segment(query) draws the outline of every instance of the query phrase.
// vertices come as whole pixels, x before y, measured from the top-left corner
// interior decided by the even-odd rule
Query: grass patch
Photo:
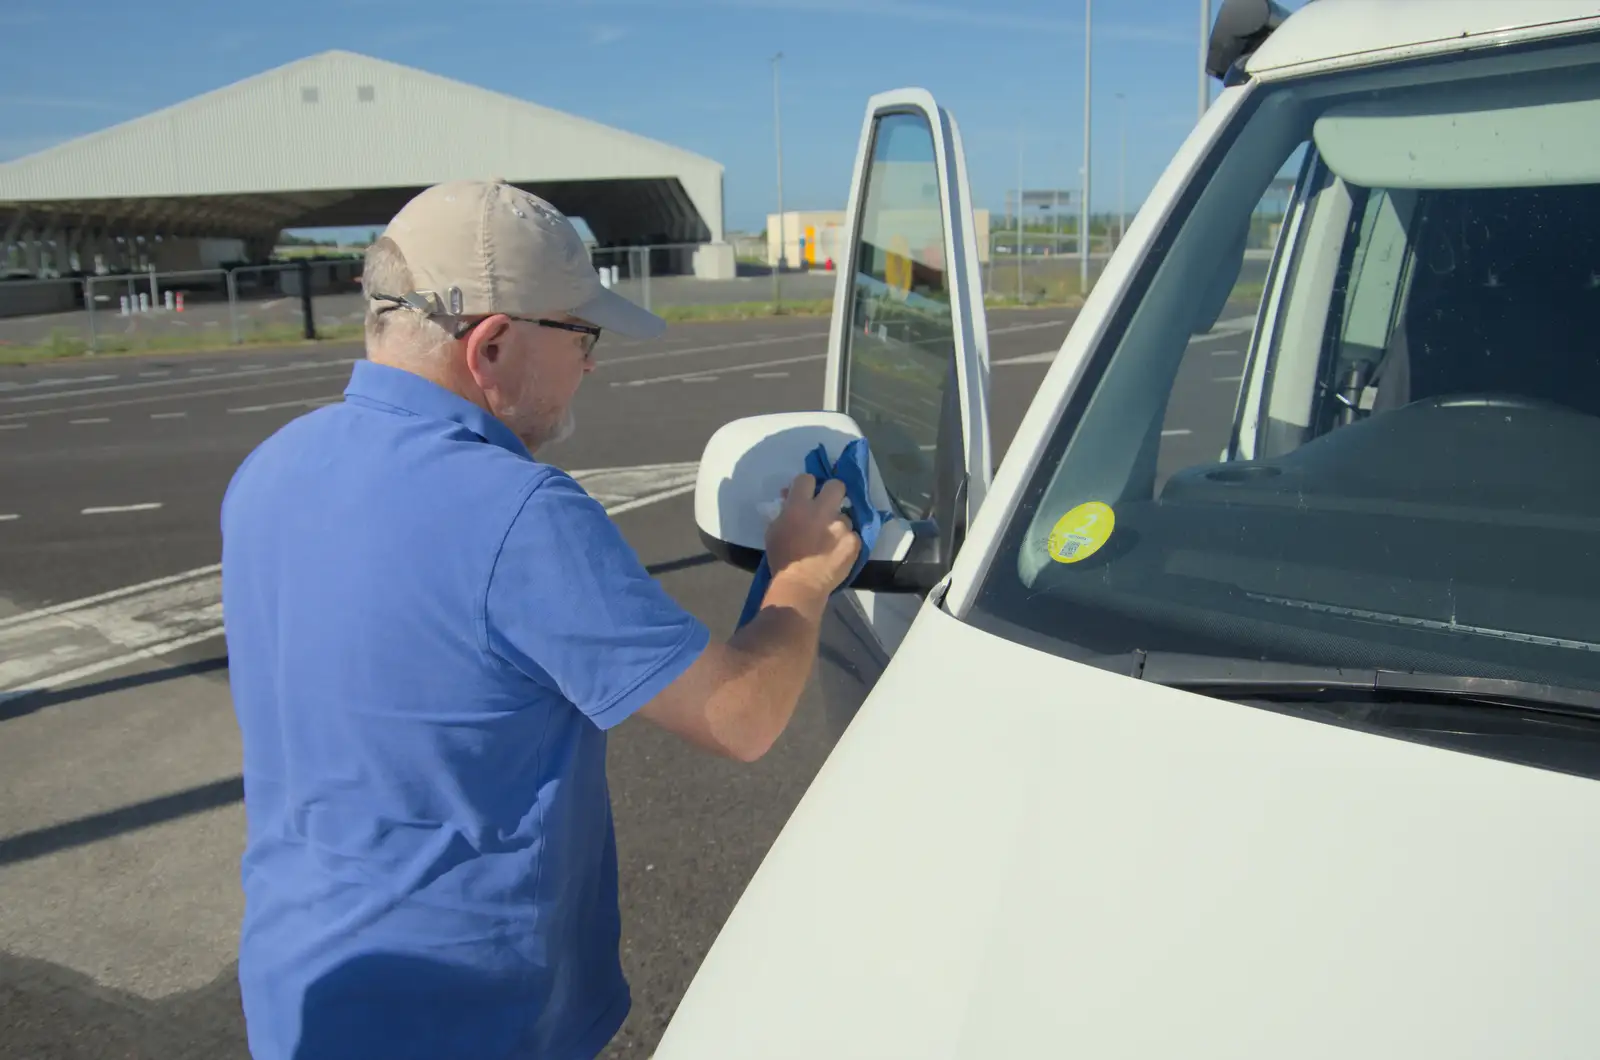
[[[670,322],[711,322],[734,321],[776,317],[817,317],[832,314],[833,299],[785,301],[781,303],[765,302],[754,302],[711,305],[676,305],[657,308],[655,313]]]
[[[1013,289],[1007,289],[999,276],[991,276],[991,286],[996,289],[984,297],[987,308],[1077,308],[1083,306],[1084,298],[1077,273],[1026,279],[1020,299]],[[1264,293],[1264,283],[1259,281],[1237,283],[1228,296],[1229,303],[1259,303]],[[1094,287],[1098,277],[1091,277],[1090,290]]]
[[[225,337],[188,334],[116,335],[101,336],[96,351],[90,351],[84,336],[58,328],[43,342],[30,345],[0,344],[0,364],[27,364],[72,358],[148,354],[174,354],[214,352],[255,347],[308,345],[300,324],[279,324],[248,328],[237,345]],[[672,323],[724,322],[785,317],[813,318],[830,316],[834,306],[831,299],[696,305],[675,305],[658,308],[657,314]],[[993,292],[985,297],[985,306],[990,309],[1079,307],[1083,301],[1075,271],[1031,279],[1019,300],[1014,293]],[[364,335],[361,323],[319,325],[317,342],[359,342]],[[1230,302],[1259,303],[1264,291],[1262,282],[1238,283],[1230,294]]]
[[[120,356],[146,354],[177,354],[215,352],[265,346],[309,345],[322,342],[342,342],[359,341],[363,336],[363,325],[357,324],[327,324],[318,328],[318,339],[306,342],[301,325],[274,325],[251,329],[244,333],[240,343],[234,344],[225,337],[175,333],[131,336],[127,335],[101,336],[95,350],[90,351],[86,337],[57,328],[43,343],[28,345],[0,344],[0,364],[27,364],[84,357]]]

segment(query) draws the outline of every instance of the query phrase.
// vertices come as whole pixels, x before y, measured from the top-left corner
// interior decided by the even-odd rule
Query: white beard
[[[572,437],[576,428],[576,418],[570,404],[552,436],[548,439],[547,444],[558,444],[566,441]]]

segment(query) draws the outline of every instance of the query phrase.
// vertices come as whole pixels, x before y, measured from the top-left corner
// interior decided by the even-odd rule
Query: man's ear
[[[486,377],[498,361],[504,345],[504,338],[511,322],[505,315],[493,315],[478,323],[466,336],[466,366],[481,388],[485,388]]]

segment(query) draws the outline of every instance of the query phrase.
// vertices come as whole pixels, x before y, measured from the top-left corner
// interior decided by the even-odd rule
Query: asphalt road
[[[164,358],[118,358],[0,370],[0,1058],[225,1058],[245,1055],[233,967],[242,829],[237,737],[227,692],[226,658],[209,600],[219,553],[218,504],[233,469],[271,431],[318,404],[339,399],[358,349],[323,346]],[[824,320],[676,326],[664,340],[643,344],[607,342],[578,402],[578,434],[540,456],[575,473],[613,508],[622,530],[669,590],[721,636],[730,632],[748,584],[745,574],[709,561],[696,539],[690,494],[677,493],[713,430],[734,416],[818,407],[823,382]],[[808,700],[774,752],[752,767],[712,761],[642,723],[623,725],[611,738],[610,763],[622,878],[625,966],[634,990],[634,1011],[607,1056],[647,1057],[719,927],[830,748],[817,704]],[[1230,415],[1245,335],[1228,324],[1192,345],[1172,406],[1164,462],[1213,459]],[[990,314],[996,454],[1003,453],[1070,323],[1070,312]],[[45,689],[8,700],[4,688]]]

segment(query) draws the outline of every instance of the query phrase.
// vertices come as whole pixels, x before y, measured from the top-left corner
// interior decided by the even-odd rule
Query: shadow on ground
[[[46,962],[0,954],[0,1060],[249,1060],[235,970],[232,966],[205,987],[156,1002],[99,986],[85,976]]]
[[[8,698],[0,701],[0,722],[23,716],[51,707],[73,702],[91,699],[106,694],[228,669],[228,657],[224,655],[216,658],[166,667],[87,684],[73,686],[65,689],[24,692],[20,694],[7,693]]]

